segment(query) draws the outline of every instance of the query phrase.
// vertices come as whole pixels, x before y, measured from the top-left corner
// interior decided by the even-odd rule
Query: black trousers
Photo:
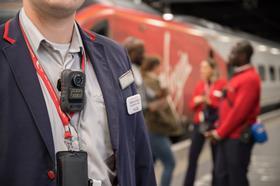
[[[251,154],[253,146],[253,142],[247,143],[242,142],[238,139],[227,139],[222,141],[217,144],[217,152],[215,170],[215,182],[216,186],[249,186],[249,182],[247,178],[248,166],[249,166]]]
[[[194,125],[194,130],[193,130],[191,139],[192,141],[190,148],[189,155],[188,168],[185,177],[184,186],[192,186],[194,185],[197,168],[197,165],[200,154],[202,149],[205,142],[205,138],[204,135],[199,132],[199,127],[198,125]],[[213,164],[214,166],[215,164],[216,148],[216,144],[212,143],[211,144],[211,148]],[[213,165],[212,177],[212,186],[214,186],[214,167]]]

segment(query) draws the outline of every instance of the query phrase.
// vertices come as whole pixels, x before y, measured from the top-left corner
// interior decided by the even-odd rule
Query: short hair
[[[213,50],[211,47],[208,53],[208,57],[207,60],[204,61],[207,62],[209,66],[213,69],[216,69],[217,67],[217,63],[215,59],[215,55]]]
[[[245,40],[241,40],[243,41],[239,41],[236,46],[237,47],[237,51],[240,52],[245,53],[248,61],[250,61],[252,56],[254,52],[254,49],[252,45],[249,41]]]
[[[205,60],[203,61],[206,62],[214,72],[212,78],[213,82],[214,81],[219,78],[220,75],[218,65],[216,60],[215,59],[215,54],[213,49],[210,49],[208,54],[208,58]]]
[[[210,58],[209,58],[206,60],[205,61],[212,69],[216,69],[217,68],[217,64],[215,60],[216,59]]]
[[[135,37],[131,36],[129,37],[128,37],[124,40],[123,45],[127,50],[129,53],[137,47],[140,46],[144,46],[144,42],[141,40]]]
[[[144,62],[141,67],[142,74],[143,73],[150,72],[154,70],[156,66],[157,67],[159,64],[160,66],[160,58],[156,56],[149,56],[145,58]]]

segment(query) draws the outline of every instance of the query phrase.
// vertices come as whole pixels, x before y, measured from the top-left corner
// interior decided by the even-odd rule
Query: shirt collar
[[[252,66],[251,64],[245,64],[247,65],[243,65],[239,67],[235,67],[234,70],[235,75],[237,73],[239,73],[245,71],[253,67]]]
[[[84,50],[83,45],[83,44],[79,30],[77,23],[75,21],[74,27],[74,31],[73,33],[71,42],[69,50],[70,53],[75,53],[80,52]]]
[[[24,8],[22,8],[20,12],[19,19],[24,31],[27,36],[30,43],[34,51],[38,51],[40,44],[43,40],[47,40],[45,38],[40,32],[37,28],[28,17],[25,12]]]
[[[51,46],[53,47],[51,43],[51,42],[46,39],[32,22],[26,14],[24,8],[22,8],[20,12],[20,17],[19,15],[20,21],[27,36],[34,51],[38,51],[43,41],[47,43]],[[74,28],[72,37],[69,50],[70,53],[76,53],[80,52],[84,50],[82,41],[80,33],[76,21],[74,24]]]

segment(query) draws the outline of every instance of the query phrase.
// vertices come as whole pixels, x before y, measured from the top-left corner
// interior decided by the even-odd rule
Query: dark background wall
[[[162,10],[165,5],[168,5],[171,9],[172,13],[177,14],[181,14],[190,15],[203,18],[220,24],[225,25],[234,29],[244,31],[280,43],[280,1],[274,0],[208,0],[143,0],[146,2]]]

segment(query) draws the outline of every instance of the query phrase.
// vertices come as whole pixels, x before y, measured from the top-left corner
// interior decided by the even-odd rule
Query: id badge
[[[88,186],[88,169],[87,156],[87,152],[83,151],[61,151],[56,154],[57,164],[57,186]]]
[[[142,107],[141,98],[140,94],[136,94],[136,95],[128,97],[126,101],[128,114],[131,115],[136,113],[142,110]]]

